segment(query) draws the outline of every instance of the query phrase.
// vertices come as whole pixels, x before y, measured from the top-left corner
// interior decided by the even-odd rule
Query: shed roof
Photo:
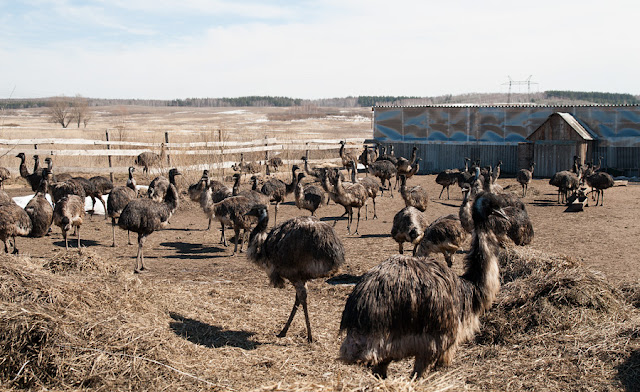
[[[594,141],[598,137],[592,132],[579,123],[578,121],[572,114],[564,112],[556,112],[551,114],[548,119],[535,130],[527,139],[531,139],[534,135],[538,133],[541,128],[543,128],[546,123],[550,121],[551,117],[557,115],[561,117],[563,121],[565,121],[583,140],[588,141]]]

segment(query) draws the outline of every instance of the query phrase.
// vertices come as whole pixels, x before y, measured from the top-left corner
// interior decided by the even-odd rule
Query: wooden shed
[[[524,168],[528,166],[528,162],[533,160],[536,164],[534,172],[536,176],[549,177],[561,170],[571,170],[574,156],[578,156],[580,164],[584,164],[586,158],[592,155],[597,136],[580,123],[572,114],[561,112],[555,112],[548,117],[546,121],[537,128],[532,134],[527,137],[529,144],[533,144],[533,147],[518,149],[523,152],[519,157],[519,164]]]

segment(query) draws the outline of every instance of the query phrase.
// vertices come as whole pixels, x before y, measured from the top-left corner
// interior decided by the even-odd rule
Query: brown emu
[[[4,189],[4,182],[9,179],[11,179],[11,175],[10,171],[6,168],[4,167],[0,167],[0,188]]]
[[[144,263],[143,245],[146,238],[155,231],[164,228],[172,214],[176,211],[179,203],[179,196],[177,190],[173,184],[170,184],[165,194],[162,203],[148,198],[138,198],[131,200],[121,212],[118,222],[120,228],[138,233],[138,247],[134,272],[138,272],[144,270]]]
[[[107,200],[107,216],[111,218],[112,222],[112,247],[116,247],[115,240],[115,233],[116,221],[120,216],[120,215],[129,202],[137,198],[136,182],[133,176],[134,167],[129,167],[129,178],[127,181],[126,186],[119,186],[112,189]],[[128,244],[131,245],[130,232],[127,230]]]
[[[221,223],[223,245],[227,246],[225,231],[225,226],[232,226],[235,236],[235,244],[233,254],[234,256],[238,250],[238,242],[240,242],[240,252],[243,253],[244,238],[255,222],[255,218],[245,214],[256,204],[255,201],[243,196],[233,196],[223,200],[219,203],[213,205],[211,210],[216,219]],[[241,229],[243,233],[241,237],[240,233]]]
[[[299,173],[295,193],[295,203],[298,209],[305,209],[311,212],[311,216],[315,216],[315,211],[324,204],[326,196],[325,192],[320,186],[313,184],[304,185],[301,181],[306,177],[305,173]]]
[[[149,175],[149,168],[160,164],[161,165],[165,157],[165,146],[162,142],[161,147],[160,154],[148,151],[142,153],[138,155],[134,161],[134,164],[143,167],[143,174]]]
[[[439,218],[434,221],[428,226],[422,239],[418,245],[417,250],[414,255],[421,256],[428,256],[432,253],[442,253],[448,266],[451,267],[453,263],[455,253],[462,248],[469,237],[469,233],[462,227],[459,217],[453,213]]]
[[[410,159],[408,159],[403,157],[399,157],[396,164],[397,172],[395,188],[397,188],[399,183],[399,175],[403,175],[407,176],[408,173],[411,172],[412,168],[415,163],[416,159],[416,155],[418,148],[415,146],[413,146],[411,155]]]
[[[456,170],[446,169],[438,174],[435,180],[436,183],[442,186],[442,189],[439,195],[439,199],[440,199],[445,189],[447,190],[447,199],[449,199],[449,186],[456,184],[458,181],[458,177],[460,173]]]
[[[68,249],[68,240],[67,235],[72,226],[74,227],[77,235],[78,250],[81,246],[80,235],[80,230],[85,214],[85,198],[74,194],[68,194],[56,202],[53,213],[53,223],[57,226],[61,228],[62,233],[65,243],[65,248]]]
[[[353,218],[353,207],[358,209],[357,223],[355,231],[355,234],[358,234],[360,215],[360,211],[367,201],[368,194],[364,186],[358,183],[352,184],[343,184],[342,179],[337,175],[333,182],[334,198],[335,202],[341,205],[346,209],[348,216],[348,221],[347,228],[348,234],[351,234],[351,226]],[[325,188],[329,188],[327,176],[325,178]],[[337,222],[337,218],[334,222],[334,227]]]
[[[295,288],[296,294],[294,305],[285,326],[277,336],[285,337],[298,308],[302,304],[306,322],[308,343],[313,341],[308,311],[306,282],[313,279],[329,276],[336,271],[345,261],[343,244],[333,228],[329,225],[310,216],[292,218],[274,227],[267,234],[268,218],[268,212],[265,205],[256,205],[247,214],[258,218],[258,223],[251,233],[249,243],[247,255],[251,261],[266,271],[271,284],[277,288],[283,288],[286,280],[290,281]]]
[[[523,193],[523,197],[526,197],[527,192],[529,183],[531,182],[534,170],[535,164],[535,162],[531,162],[529,168],[530,169],[521,169],[517,174],[517,180],[522,186]]]
[[[220,181],[213,180],[209,182],[209,184],[205,190],[200,194],[200,205],[203,211],[208,218],[208,223],[207,230],[210,230],[212,221],[214,219],[215,213],[214,209],[216,204],[227,198],[232,196],[233,190]],[[226,239],[224,236],[224,227],[222,227],[222,232],[220,242],[226,244]]]
[[[362,184],[366,190],[368,198],[372,200],[373,203],[374,213],[373,219],[377,219],[376,198],[381,186],[379,182],[375,178],[371,177],[367,177],[360,179],[357,176],[355,170],[352,174],[352,182]],[[368,202],[365,205],[365,220],[368,220]]]
[[[391,161],[387,160],[379,160],[369,165],[368,169],[370,173],[379,178],[381,182],[382,188],[382,196],[384,193],[385,187],[385,183],[388,183],[388,189],[392,198],[393,196],[393,192],[391,184],[391,178],[397,175],[397,168]]]
[[[400,192],[405,202],[405,206],[412,206],[418,208],[422,213],[427,209],[428,203],[428,194],[426,190],[420,186],[415,186],[408,188],[406,184],[406,175],[400,175]]]
[[[188,188],[188,194],[190,199],[195,202],[199,202],[200,200],[201,194],[208,185],[209,181],[209,176],[208,178],[209,171],[205,169],[199,181],[195,184],[191,184]]]
[[[597,172],[585,178],[586,182],[588,186],[595,190],[597,196],[596,207],[600,201],[600,205],[603,205],[604,195],[604,190],[609,188],[614,185],[614,181],[613,177],[609,174],[605,172]]]
[[[43,237],[48,233],[53,221],[53,208],[46,198],[48,183],[47,177],[43,176],[39,187],[33,198],[29,201],[25,207],[25,211],[30,217],[32,224],[32,228],[29,234],[32,237]]]
[[[40,184],[40,180],[42,179],[42,170],[36,171],[32,173],[29,173],[25,162],[26,158],[24,153],[20,152],[15,156],[21,160],[19,167],[20,176],[25,179],[30,186],[33,192],[37,191]]]
[[[374,162],[377,158],[377,152],[375,148],[369,148],[369,146],[365,144],[364,146],[364,150],[358,158],[358,160],[365,168],[365,173],[368,174],[368,168],[370,164]]]
[[[277,216],[280,203],[284,202],[287,195],[293,193],[296,189],[298,178],[295,173],[300,169],[297,165],[292,165],[292,181],[288,184],[277,178],[271,178],[264,183],[261,188],[261,192],[269,197],[270,202],[274,202],[275,204],[274,225],[277,221]]]
[[[158,202],[162,201],[170,185],[172,185],[178,189],[176,182],[176,176],[181,174],[176,167],[169,170],[168,179],[163,176],[159,176],[153,179],[149,185],[147,192],[148,197]]]
[[[348,174],[349,174],[349,170],[354,171],[352,170],[357,170],[357,166],[354,166],[354,163],[359,159],[355,153],[345,151],[345,147],[346,141],[340,141],[339,155],[342,161],[342,165],[346,168]]]
[[[3,201],[0,205],[0,239],[4,244],[6,253],[8,253],[8,240],[11,236],[13,240],[13,254],[18,254],[19,252],[16,243],[16,236],[28,236],[32,230],[32,222],[27,212],[19,206],[2,190]]]
[[[425,216],[421,211],[414,207],[408,206],[399,211],[394,217],[391,232],[391,236],[399,244],[399,253],[403,255],[403,243],[408,242],[414,245],[413,254],[415,256],[417,247],[423,237],[428,226],[428,222]]]
[[[503,216],[499,201],[492,194],[479,194],[473,202],[472,213],[475,226],[471,248],[466,258],[465,273],[459,277],[444,263],[438,260],[400,255],[392,256],[365,274],[348,298],[342,316],[340,331],[346,331],[346,337],[340,348],[340,358],[347,363],[360,362],[372,367],[373,373],[386,378],[388,365],[392,361],[415,356],[413,375],[420,377],[430,365],[445,366],[450,364],[459,344],[469,340],[479,328],[479,317],[491,306],[500,286],[499,269],[497,255],[497,240],[487,225],[488,218],[495,215]]]

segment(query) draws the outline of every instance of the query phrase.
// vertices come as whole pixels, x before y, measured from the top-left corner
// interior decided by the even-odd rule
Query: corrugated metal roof
[[[576,120],[574,116],[569,113],[561,112],[557,112],[554,114],[558,114],[585,140],[595,140],[591,132],[586,129]]]
[[[575,105],[563,104],[559,105],[547,104],[543,105],[520,103],[518,104],[445,104],[423,105],[409,105],[405,106],[393,105],[380,105],[372,106],[372,110],[379,108],[458,108],[521,108],[525,107],[536,108],[559,108],[564,107],[568,108],[583,107],[640,107],[640,105],[634,104],[623,104],[619,105],[607,104],[589,104]]]

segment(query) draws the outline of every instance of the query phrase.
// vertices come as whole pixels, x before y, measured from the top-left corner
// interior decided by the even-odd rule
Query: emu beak
[[[501,208],[494,210],[494,213],[506,220],[510,219],[509,218],[506,214],[504,210]]]

